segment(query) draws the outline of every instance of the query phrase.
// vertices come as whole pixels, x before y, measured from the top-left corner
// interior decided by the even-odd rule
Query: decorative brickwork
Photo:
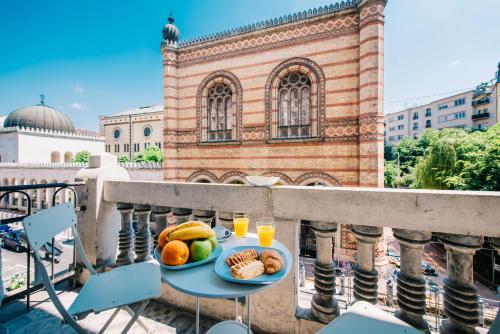
[[[165,149],[167,157],[164,169],[165,179],[170,181],[241,182],[246,175],[279,176],[284,184],[321,184],[339,186],[381,186],[383,167],[381,158],[383,149],[383,11],[385,2],[381,0],[355,0],[296,14],[190,41],[162,45],[165,106]],[[225,129],[221,138],[218,133],[215,140],[206,133],[213,118],[208,119],[209,90],[217,85],[231,88],[231,127]],[[278,132],[279,110],[293,110],[296,119],[296,105],[282,99],[278,108],[278,89],[287,89],[292,102],[292,87],[286,83],[296,72],[307,91],[299,100],[300,115],[308,115],[300,122],[300,132]],[[286,120],[286,127],[295,127],[295,123]],[[223,115],[228,113],[226,103]]]

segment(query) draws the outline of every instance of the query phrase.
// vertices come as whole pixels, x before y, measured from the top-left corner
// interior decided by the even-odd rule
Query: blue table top
[[[280,282],[263,285],[259,285],[236,283],[229,282],[224,280],[217,275],[214,268],[216,262],[211,262],[203,265],[183,270],[169,270],[162,268],[162,280],[178,291],[189,295],[207,298],[235,298],[247,296],[261,291]],[[238,246],[253,246],[258,245],[257,235],[249,233],[246,238],[238,239],[233,234],[229,240],[219,244],[223,247],[223,251]],[[288,275],[293,264],[293,259],[288,249],[282,244],[274,239],[272,248],[280,249],[286,256],[287,266],[284,278]]]

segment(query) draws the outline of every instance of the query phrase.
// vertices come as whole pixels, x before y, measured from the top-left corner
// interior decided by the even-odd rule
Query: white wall
[[[18,132],[0,132],[0,152],[1,162],[18,162],[18,140],[17,142]]]
[[[4,178],[20,180],[24,179],[28,181],[34,179],[39,183],[43,180],[50,181],[55,180],[59,182],[70,181],[68,182],[73,182],[76,174],[84,166],[75,166],[76,164],[42,164],[28,163],[16,164],[0,163],[0,182]],[[124,163],[123,167],[126,168],[131,180],[144,181],[163,181],[163,170],[160,168],[149,168],[144,165],[144,167],[128,168]]]
[[[104,152],[104,140],[96,139],[73,137],[64,137],[55,135],[45,134],[19,133],[18,142],[19,147],[20,147],[18,160],[15,162],[34,162],[47,163],[51,162],[51,153],[56,151],[60,153],[60,162],[64,162],[64,156],[66,152],[71,152],[73,156],[78,152],[85,150],[90,152],[92,154],[96,154]]]

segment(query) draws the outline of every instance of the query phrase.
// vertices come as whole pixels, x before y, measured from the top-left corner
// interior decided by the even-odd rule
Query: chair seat
[[[71,315],[74,316],[91,312],[99,312],[141,301],[147,299],[158,298],[161,294],[161,275],[159,265],[155,262],[143,262],[115,268],[112,271],[91,275],[68,310]]]
[[[409,325],[392,315],[367,302],[359,301],[354,304],[346,313],[341,314],[338,318],[331,322],[315,334],[348,334],[359,333],[382,334],[422,334],[422,332]]]

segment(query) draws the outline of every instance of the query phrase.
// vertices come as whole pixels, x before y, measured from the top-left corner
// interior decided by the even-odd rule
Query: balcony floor
[[[25,313],[25,303],[20,300],[2,306],[0,314],[0,333],[2,333],[1,322],[5,326],[9,334],[71,334],[76,333],[70,326],[60,326],[61,318],[45,291],[41,291],[32,295],[32,309],[29,313]],[[186,312],[152,300],[141,317],[153,333],[195,333],[195,320],[194,313]],[[96,314],[92,314],[78,322],[91,333],[97,333],[111,315],[113,310]],[[121,311],[106,332],[111,334],[120,333],[131,317],[125,311]],[[76,296],[77,292],[62,288],[59,292],[59,296],[64,305],[69,305]],[[218,321],[201,317],[201,333],[205,332]],[[136,323],[128,333],[132,334],[145,334],[144,330]]]

